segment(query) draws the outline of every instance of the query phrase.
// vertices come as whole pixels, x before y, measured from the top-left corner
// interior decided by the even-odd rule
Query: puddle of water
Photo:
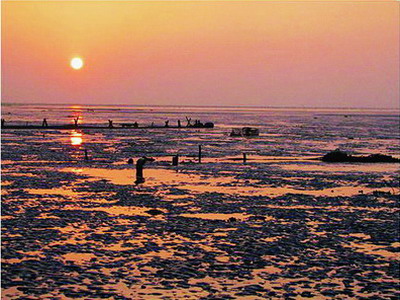
[[[238,181],[234,178],[225,176],[221,177],[215,177],[200,175],[192,173],[184,173],[171,169],[144,169],[144,175],[146,180],[143,186],[178,185],[186,189],[189,182],[193,185],[214,184],[218,183],[218,188],[222,184],[227,184]],[[109,181],[114,184],[121,185],[133,185],[136,178],[134,169],[115,169],[93,168],[66,168],[61,170],[67,172],[72,172],[83,175],[104,179]]]
[[[42,213],[38,216],[36,217],[39,219],[61,219],[60,217],[52,215],[48,213]]]
[[[215,259],[216,260],[219,262],[226,263],[230,261],[230,257],[228,256],[216,256]]]
[[[313,206],[309,205],[292,205],[288,206],[284,205],[265,205],[264,207],[268,208],[277,209],[291,209],[298,210],[296,209],[305,210],[319,210],[340,211],[346,210],[351,211],[361,211],[365,210],[370,211],[377,211],[395,212],[399,210],[397,208],[375,207],[358,207],[345,205],[331,206],[321,206],[317,205]]]
[[[276,197],[291,193],[292,194],[299,194],[315,196],[337,197],[338,196],[352,196],[357,195],[361,193],[366,194],[372,193],[374,191],[389,192],[393,192],[392,188],[378,188],[356,187],[342,187],[325,189],[317,190],[303,190],[295,189],[287,187],[266,187],[260,188],[240,186],[236,187],[218,186],[209,185],[205,186],[201,185],[185,185],[184,188],[194,192],[200,193],[211,192],[219,193],[234,194],[244,196],[259,196]]]
[[[262,269],[258,269],[252,272],[253,276],[257,276],[257,275],[265,273],[272,274],[278,274],[282,272],[282,269],[273,266],[269,266],[267,267]]]
[[[355,237],[366,240],[366,239],[370,239],[371,237],[371,236],[366,234],[360,233],[350,233],[349,236],[354,237]]]
[[[24,257],[22,258],[16,258],[6,259],[2,259],[2,262],[7,263],[15,264],[16,263],[20,263],[27,260],[33,260],[33,258],[31,257]],[[36,259],[34,260],[38,260],[40,259]]]
[[[10,176],[19,177],[30,177],[35,178],[33,177],[39,178],[40,176],[36,174],[28,173],[15,173],[4,170],[2,170],[2,174],[6,174]]]
[[[66,261],[72,261],[75,263],[81,263],[79,264],[85,263],[90,261],[91,259],[96,257],[97,256],[91,253],[68,253],[60,256]]]
[[[316,196],[330,196],[334,197],[341,196],[353,196],[359,194],[368,194],[374,191],[389,192],[391,193],[393,191],[392,188],[375,188],[361,187],[348,186],[344,187],[331,188],[318,190],[299,190],[288,188],[282,188],[280,196],[287,193],[302,194]]]
[[[205,213],[199,213],[197,214],[181,214],[180,216],[188,218],[196,218],[210,220],[222,220],[226,221],[230,219],[230,218],[234,218],[241,221],[245,220],[249,217],[251,216],[251,215],[239,213],[223,214]]]
[[[61,170],[65,172],[71,172],[75,173],[79,175],[84,175],[98,178],[108,180],[114,184],[121,185],[132,185],[135,180],[134,174],[135,176],[135,171],[132,169],[127,169],[117,170],[113,169],[91,168],[66,168]]]
[[[76,209],[88,211],[103,211],[109,214],[114,215],[138,216],[153,216],[147,211],[149,211],[153,208],[149,207],[145,207],[125,206],[121,206],[99,207],[87,208],[77,207],[73,206],[75,207],[68,206],[63,209],[70,210],[76,210]],[[166,214],[167,210],[163,209],[157,209]]]
[[[31,194],[42,195],[59,195],[63,196],[74,197],[78,195],[78,193],[70,189],[60,188],[55,188],[51,189],[23,189],[27,192]]]
[[[320,162],[318,163],[296,164],[279,165],[279,167],[285,170],[296,171],[310,171],[333,172],[361,172],[372,173],[377,172],[381,173],[394,172],[398,172],[400,169],[400,164],[394,163],[373,163],[367,164],[345,163],[324,163]]]
[[[22,291],[18,290],[18,287],[13,287],[6,289],[2,289],[1,293],[2,295],[2,299],[21,299],[25,298],[25,295]]]
[[[366,254],[375,255],[381,256],[389,260],[399,260],[400,258],[400,253],[398,252],[393,252],[383,249],[382,250],[383,246],[382,245],[378,245],[367,243],[358,243],[352,242],[347,244],[343,244],[344,247],[349,247],[355,250]]]
[[[284,195],[289,193],[310,195],[315,196],[352,196],[362,193],[367,194],[375,191],[392,192],[392,188],[373,188],[349,186],[317,190],[300,190],[287,187],[263,187],[249,186],[252,182],[242,180],[238,180],[229,176],[220,176],[218,177],[204,176],[192,173],[184,173],[169,169],[147,169],[143,171],[147,181],[142,186],[156,186],[166,190],[170,186],[178,186],[195,193],[215,192],[220,193],[233,194],[245,196],[262,196],[275,197]],[[67,168],[62,171],[77,173],[107,180],[118,185],[132,185],[135,180],[135,170],[131,169],[113,169],[91,168]],[[170,194],[168,198],[174,198]]]
[[[187,289],[176,287],[173,289],[165,289],[153,288],[154,283],[150,282],[145,282],[146,284],[140,289],[133,289],[131,288],[121,281],[114,285],[105,285],[104,287],[108,287],[115,290],[120,294],[127,298],[132,299],[152,300],[159,299],[187,299],[192,300],[209,297],[209,292],[199,288],[193,287]]]
[[[263,238],[262,240],[266,242],[274,242],[279,240],[283,237],[270,237],[268,238]]]
[[[312,159],[316,159],[319,157],[313,156],[308,157],[294,156],[265,156],[248,153],[246,153],[246,160],[250,162],[253,161],[260,163],[272,163],[270,162],[276,163],[281,162],[300,161],[309,161]],[[229,157],[225,157],[218,160],[220,161],[235,161],[242,162],[243,160],[243,154],[241,155],[233,156]]]

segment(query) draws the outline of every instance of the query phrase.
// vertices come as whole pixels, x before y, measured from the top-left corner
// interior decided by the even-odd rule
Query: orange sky
[[[391,1],[370,2],[360,1],[336,1],[332,2],[312,1],[293,2],[245,1],[57,1],[2,1],[2,101],[32,103],[143,104],[228,105],[354,107],[399,107],[399,3]],[[68,63],[73,56],[82,56],[86,65],[80,70],[73,70]]]

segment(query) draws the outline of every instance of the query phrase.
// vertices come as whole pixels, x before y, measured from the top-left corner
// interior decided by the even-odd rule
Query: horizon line
[[[25,1],[17,0],[2,0],[1,2],[46,2],[200,2],[198,3],[205,2],[260,2],[283,3],[311,3],[315,2],[328,3],[389,3],[396,3],[400,0],[23,0]]]
[[[171,104],[93,104],[71,103],[43,103],[39,102],[33,103],[11,102],[3,102],[2,100],[1,105],[44,105],[55,106],[59,105],[66,106],[109,106],[132,107],[137,107],[141,106],[148,107],[184,107],[191,108],[189,107],[203,108],[201,107],[208,108],[260,108],[283,109],[342,109],[355,110],[359,109],[372,110],[382,109],[387,110],[400,110],[400,107],[340,107],[318,106],[271,106],[249,105],[193,105]]]

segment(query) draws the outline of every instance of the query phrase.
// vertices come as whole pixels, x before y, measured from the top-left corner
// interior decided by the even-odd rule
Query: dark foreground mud
[[[142,185],[134,185],[134,168],[125,164],[124,143],[116,146],[106,142],[93,145],[98,156],[87,162],[82,161],[82,149],[49,140],[48,144],[24,138],[15,142],[10,135],[3,140],[2,195],[2,299],[291,299],[399,299],[399,202],[398,175],[395,169],[379,166],[364,169],[348,165],[332,167],[320,162],[257,161],[244,164],[238,162],[206,161],[202,164],[190,163],[191,158],[181,158],[188,161],[175,168],[169,165],[170,158],[160,157],[143,171],[147,181]]]

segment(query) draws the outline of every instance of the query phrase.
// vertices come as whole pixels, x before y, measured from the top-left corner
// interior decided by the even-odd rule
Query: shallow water
[[[47,117],[49,121],[65,123],[80,115],[85,123],[99,124],[110,117],[117,122],[162,123],[167,119],[184,119],[185,115],[216,123],[215,129],[187,130],[78,130],[72,131],[2,130],[2,287],[4,300],[28,297],[47,299],[209,299],[213,297],[249,299],[349,299],[360,298],[391,299],[399,297],[399,245],[398,236],[399,164],[328,164],[312,159],[338,147],[356,154],[381,153],[399,155],[398,112],[381,111],[249,109],[229,108],[113,107],[3,106],[3,115],[7,121],[21,123]],[[157,160],[146,165],[144,172],[146,182],[136,186],[134,166],[126,163],[128,158],[136,159],[143,155],[152,156]],[[253,139],[232,138],[228,136],[230,128],[245,125],[258,126],[261,136]],[[171,166],[171,157],[177,153],[181,154],[179,167]],[[204,146],[202,164],[197,161],[198,144]],[[248,154],[247,163],[241,161],[243,151]],[[85,160],[84,149],[88,150],[89,161]]]

